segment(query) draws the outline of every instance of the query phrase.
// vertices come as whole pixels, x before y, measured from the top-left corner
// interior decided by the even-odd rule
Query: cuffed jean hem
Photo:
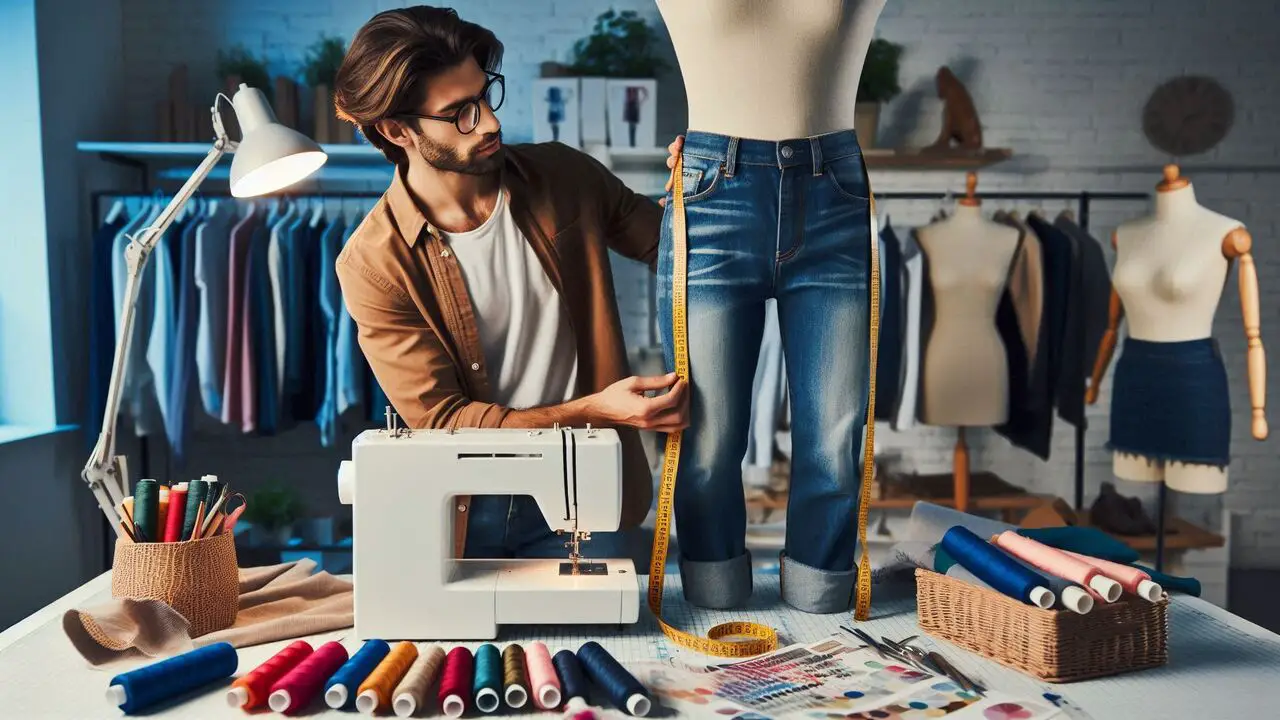
[[[682,556],[679,562],[684,597],[689,604],[708,609],[727,609],[741,606],[750,598],[752,591],[752,566],[750,552],[745,552],[739,556],[723,561],[691,561]]]
[[[806,566],[780,553],[780,573],[781,595],[784,602],[801,611],[817,614],[826,614],[846,611],[853,601],[857,573],[856,567],[849,571],[828,571]]]

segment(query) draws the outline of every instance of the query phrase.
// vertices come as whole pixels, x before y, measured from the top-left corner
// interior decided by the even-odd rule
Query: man
[[[504,146],[495,110],[502,104],[506,82],[499,71],[503,46],[489,30],[462,20],[450,9],[419,6],[378,13],[356,34],[336,78],[335,100],[339,116],[353,123],[397,167],[390,187],[341,252],[336,267],[347,308],[358,326],[360,346],[392,404],[410,428],[602,426],[618,428],[624,453],[622,528],[637,526],[651,507],[652,481],[636,429],[670,433],[687,425],[687,389],[674,375],[630,378],[611,277],[608,249],[655,266],[662,212],[657,204],[632,192],[591,157],[560,144]],[[528,496],[459,498],[455,519],[455,555],[461,557],[556,557],[566,552]],[[585,556],[627,556],[617,535],[597,533],[584,549]]]

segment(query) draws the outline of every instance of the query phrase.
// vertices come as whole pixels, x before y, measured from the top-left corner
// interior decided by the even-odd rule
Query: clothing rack
[[[973,195],[980,199],[1015,201],[1075,201],[1077,208],[1078,226],[1088,233],[1091,205],[1092,201],[1149,201],[1149,193],[1106,191],[1102,192],[1084,191],[1052,191],[996,192],[978,192]],[[1087,423],[1084,404],[1082,399],[1081,416],[1082,422],[1075,427],[1074,460],[1074,508],[1078,514],[1084,510],[1084,451]],[[1157,506],[1156,569],[1163,572],[1165,523],[1166,485],[1159,482]],[[950,191],[890,191],[874,193],[877,200],[942,200],[955,195]],[[1077,341],[1084,347],[1085,341],[1082,323]]]

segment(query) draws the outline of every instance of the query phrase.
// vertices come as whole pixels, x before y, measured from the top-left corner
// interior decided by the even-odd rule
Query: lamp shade
[[[235,151],[230,173],[230,190],[233,197],[251,197],[280,190],[304,179],[320,168],[327,160],[327,155],[316,142],[297,131],[279,124],[264,94],[257,89],[241,84],[232,101],[243,135]]]

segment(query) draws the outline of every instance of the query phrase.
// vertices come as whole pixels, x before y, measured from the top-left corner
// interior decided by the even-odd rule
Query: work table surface
[[[1065,685],[1048,685],[922,633],[920,643],[938,650],[962,670],[990,688],[1028,699],[1041,698],[1046,691],[1062,695],[1087,714],[1065,714],[1061,717],[1128,720],[1135,718],[1275,718],[1280,701],[1280,636],[1196,598],[1175,595],[1170,608],[1169,664],[1165,667]],[[89,607],[110,599],[109,572],[91,581],[0,634],[0,718],[121,718],[122,713],[103,698],[112,675],[150,662],[140,657],[100,668],[88,665],[69,643],[60,624],[67,609]],[[682,601],[678,576],[668,578],[665,609],[668,620],[685,629],[704,631],[710,626],[733,619],[748,619],[773,625],[786,643],[814,641],[853,621],[848,614],[817,616],[794,611],[779,601],[777,576],[757,575],[752,605],[742,612],[719,612],[690,609]],[[574,649],[587,638],[596,639],[625,663],[678,656],[700,664],[708,659],[678,649],[662,636],[642,599],[641,620],[631,628],[504,627],[495,644],[543,640],[553,653],[560,648]],[[919,633],[912,596],[891,597],[883,591],[873,601],[873,618],[859,626],[874,636],[898,638]],[[246,714],[226,707],[224,683],[179,703],[146,715],[153,718],[242,718]],[[239,674],[249,671],[288,643],[282,642],[239,649]],[[352,651],[360,646],[350,630],[307,637],[314,644],[339,639]],[[330,711],[318,701],[303,715],[356,717],[353,713]],[[431,707],[427,716],[442,717]]]

